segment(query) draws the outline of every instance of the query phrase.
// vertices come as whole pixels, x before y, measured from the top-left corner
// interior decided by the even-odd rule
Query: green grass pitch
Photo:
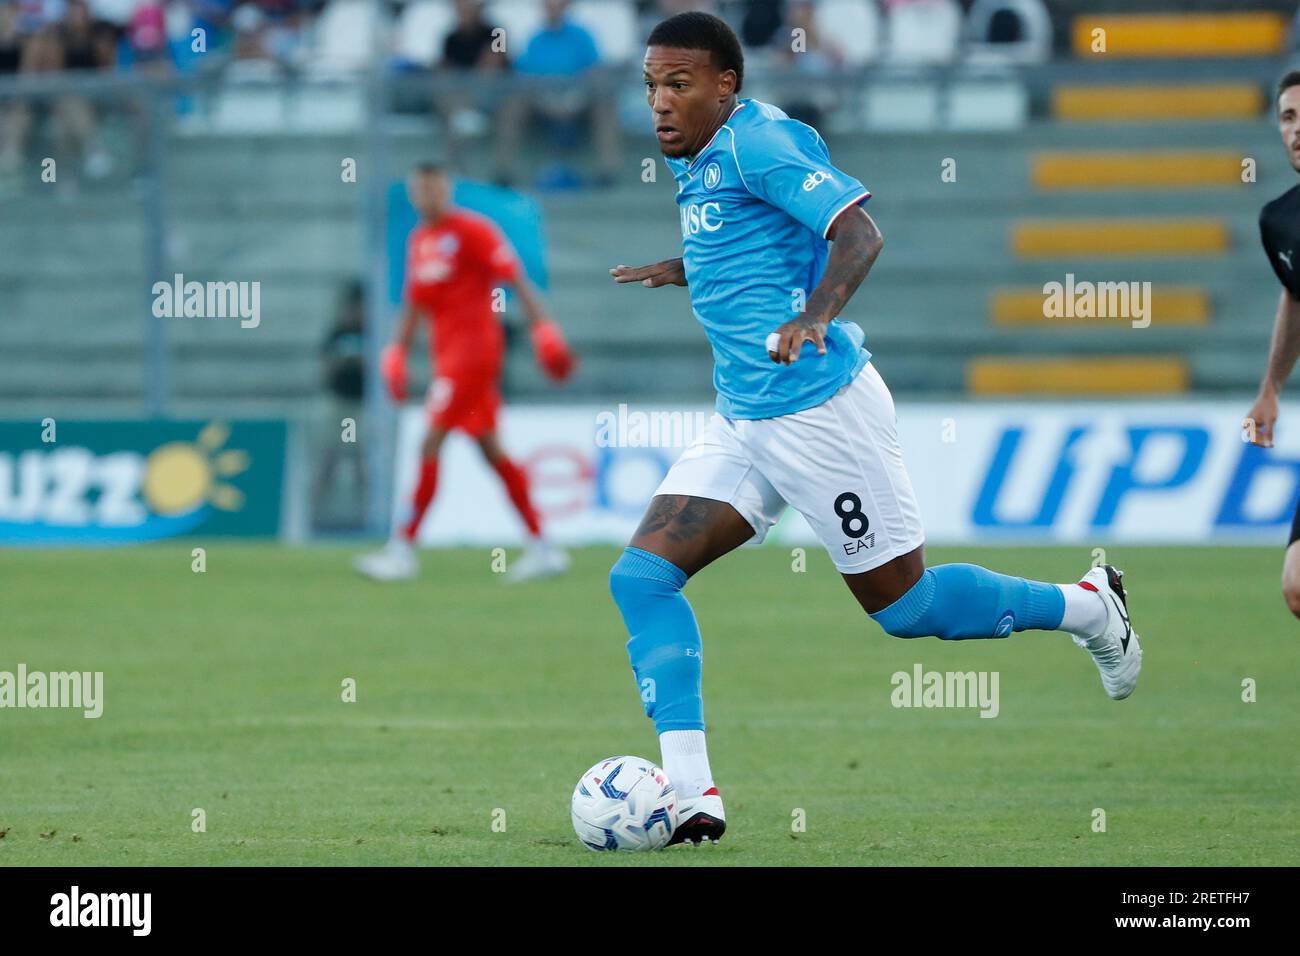
[[[568,817],[569,795],[582,770],[617,752],[660,757],[626,659],[624,631],[605,584],[617,548],[582,550],[567,578],[512,587],[492,572],[488,551],[426,552],[419,582],[381,587],[352,575],[349,550],[263,547],[208,541],[206,573],[191,572],[190,544],[104,551],[1,551],[0,669],[104,671],[104,715],[96,721],[69,710],[0,709],[0,865],[446,864],[635,865],[1071,865],[1294,865],[1300,857],[1300,683],[1296,679],[1300,629],[1279,598],[1280,549],[1112,548],[1108,558],[1128,571],[1132,616],[1145,648],[1144,674],[1132,699],[1107,700],[1092,661],[1062,634],[1020,633],[1006,640],[956,643],[889,638],[860,612],[821,551],[810,547],[806,573],[793,573],[790,551],[746,548],[701,573],[687,588],[704,632],[705,696],[713,769],[726,801],[729,829],[720,845],[640,855],[590,853],[575,840]],[[999,672],[1000,714],[984,720],[972,709],[894,709],[890,677],[919,663],[927,670]],[[962,560],[1055,581],[1075,580],[1092,560],[1088,549],[932,549],[930,562]],[[356,679],[356,703],[341,700],[344,678]],[[1245,678],[1257,681],[1257,702],[1242,702]],[[207,832],[192,832],[194,809],[205,811]],[[1105,832],[1094,832],[1094,808],[1105,811]]]

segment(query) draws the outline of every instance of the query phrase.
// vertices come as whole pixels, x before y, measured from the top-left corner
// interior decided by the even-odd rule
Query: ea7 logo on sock
[[[999,690],[999,672],[952,672],[924,671],[921,664],[916,663],[911,673],[900,671],[893,674],[890,681],[894,688],[891,694],[891,705],[896,708],[980,708],[980,718],[995,718],[1000,711]]]
[[[56,893],[51,898],[50,925],[56,927],[131,927],[134,936],[148,936],[151,930],[151,893],[81,893],[78,886],[73,885],[69,893]]]

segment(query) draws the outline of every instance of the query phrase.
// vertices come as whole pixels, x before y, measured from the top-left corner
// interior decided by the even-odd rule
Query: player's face
[[[426,219],[436,219],[442,216],[450,204],[450,180],[443,172],[423,173],[412,173],[408,181],[408,196],[412,206]]]
[[[1280,134],[1287,149],[1289,159],[1294,169],[1300,172],[1300,86],[1292,86],[1285,90],[1278,98],[1278,117]]]
[[[692,156],[703,148],[725,119],[735,90],[736,75],[732,70],[720,71],[715,68],[707,51],[651,46],[647,50],[644,62],[644,78],[648,103],[652,109],[656,135],[663,155],[671,157]]]

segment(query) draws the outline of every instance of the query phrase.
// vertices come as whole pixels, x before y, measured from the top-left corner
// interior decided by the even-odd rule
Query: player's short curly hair
[[[652,31],[647,41],[647,46],[659,46],[708,51],[712,64],[721,72],[732,70],[736,76],[736,92],[739,93],[743,84],[744,59],[740,41],[730,26],[718,17],[702,12],[686,12],[671,17],[659,23]]]
[[[1279,98],[1288,89],[1295,86],[1300,86],[1300,70],[1292,70],[1285,74],[1280,80],[1276,90],[1275,99]]]

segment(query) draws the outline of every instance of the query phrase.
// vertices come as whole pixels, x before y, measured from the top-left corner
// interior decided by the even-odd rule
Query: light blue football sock
[[[610,590],[630,634],[627,649],[646,714],[654,721],[657,734],[673,730],[704,730],[702,692],[702,643],[699,628],[691,606],[681,591],[687,580],[686,573],[669,561],[641,549],[628,547],[610,571]]]
[[[1065,607],[1064,595],[1059,585],[1032,581],[1000,574],[971,564],[948,564],[929,568],[905,594],[886,608],[870,615],[888,634],[904,638],[936,636],[944,640],[1004,638],[1012,632],[1032,629],[1057,630],[1061,624]]]

